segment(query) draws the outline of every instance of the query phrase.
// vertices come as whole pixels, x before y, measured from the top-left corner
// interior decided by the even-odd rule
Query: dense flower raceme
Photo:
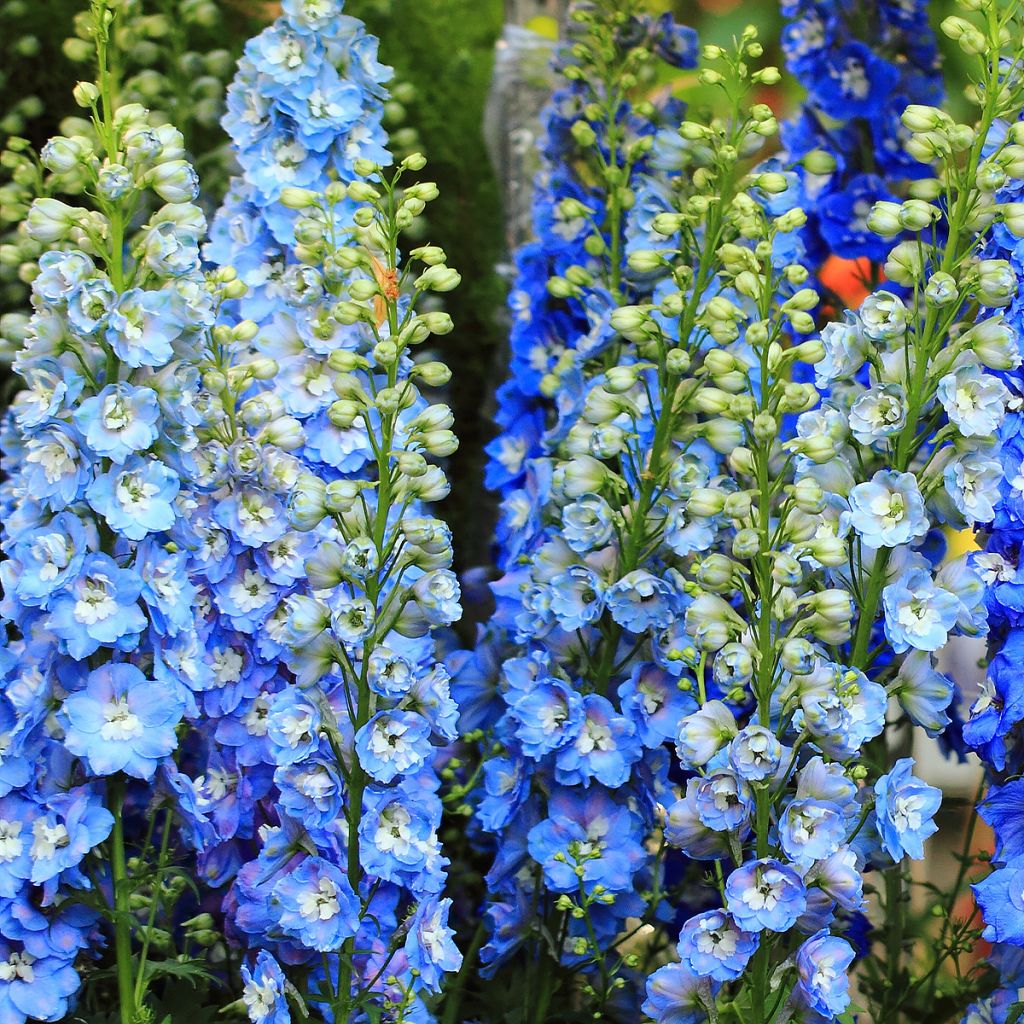
[[[117,80],[110,87],[119,107],[136,102],[150,109],[150,127],[160,130],[168,119],[184,137],[182,144],[191,159],[204,165],[204,194],[197,202],[210,202],[210,193],[223,188],[227,173],[224,146],[215,134],[234,60],[226,47],[219,6],[206,0],[185,0],[175,6],[173,18],[138,0],[121,0],[110,7],[117,10],[109,44],[119,52]],[[23,227],[29,206],[39,196],[66,200],[79,196],[93,183],[87,170],[87,156],[103,148],[91,120],[76,114],[60,119],[61,137],[37,155],[30,142],[5,120],[5,133],[11,132],[1,161],[6,177],[0,188],[4,307],[13,311],[3,316],[0,355],[7,362],[23,341],[30,311],[27,284],[42,253],[61,244],[32,236]],[[85,3],[74,21],[74,33],[62,46],[65,56],[76,63],[88,65],[94,60],[91,13]],[[6,271],[16,267],[17,275]]]
[[[633,301],[651,294],[651,276],[626,264],[629,251],[649,245],[652,220],[673,207],[672,190],[684,187],[685,145],[673,129],[683,110],[676,101],[662,107],[629,100],[620,83],[648,77],[650,52],[683,67],[695,63],[695,35],[665,18],[654,22],[629,5],[580,5],[560,67],[568,82],[555,95],[545,114],[544,168],[538,178],[534,217],[537,239],[517,254],[518,277],[513,295],[512,377],[499,391],[501,435],[491,444],[488,482],[504,494],[499,562],[508,575],[495,589],[500,608],[488,629],[488,641],[470,657],[459,656],[464,729],[490,726],[499,715],[497,730],[508,754],[484,765],[485,793],[476,820],[497,838],[497,856],[490,876],[492,936],[482,954],[491,972],[527,942],[536,943],[542,918],[529,913],[536,894],[549,890],[540,911],[566,922],[566,965],[586,964],[586,922],[549,905],[577,889],[571,866],[559,868],[557,860],[572,844],[593,841],[587,898],[614,890],[620,898],[595,909],[601,938],[611,941],[624,917],[645,906],[638,894],[650,880],[642,839],[651,827],[651,806],[630,809],[624,796],[643,784],[642,746],[661,747],[672,707],[643,733],[598,691],[584,703],[580,684],[562,669],[560,643],[576,634],[592,636],[605,584],[584,562],[585,553],[606,543],[613,531],[610,506],[581,499],[576,546],[581,562],[563,576],[551,561],[540,512],[549,495],[550,457],[579,424],[586,390],[618,344],[610,318],[626,295]],[[554,620],[517,623],[519,585],[529,585],[531,560],[566,629],[544,638]],[[506,660],[497,703],[476,687],[476,671],[491,660]],[[560,765],[556,790],[531,792],[529,776],[536,769],[552,784],[556,758]],[[529,853],[537,877],[519,870],[527,852],[522,838],[532,824]],[[571,746],[586,717],[595,743]],[[643,706],[642,678],[629,701]],[[544,1001],[551,993],[523,994]],[[536,638],[525,655],[527,635]]]
[[[101,948],[100,915],[113,891],[120,1002],[131,1012],[132,990],[144,996],[148,982],[134,977],[130,956],[123,803],[127,782],[135,800],[172,762],[180,722],[197,711],[187,682],[164,668],[166,651],[199,642],[187,553],[194,543],[190,512],[198,498],[195,458],[201,421],[199,373],[216,298],[199,270],[199,242],[205,231],[193,169],[182,157],[182,137],[170,125],[151,127],[148,112],[135,104],[112,109],[102,69],[102,88],[80,83],[75,97],[92,112],[98,146],[56,137],[43,153],[54,166],[68,152],[96,205],[90,210],[43,197],[29,211],[25,230],[47,248],[32,284],[33,313],[27,342],[14,364],[25,385],[4,419],[2,651],[3,767],[0,771],[2,855],[0,866],[0,1010],[5,1021],[62,1019],[79,984],[74,964],[81,950]],[[94,30],[102,55],[111,24],[108,10],[96,3]],[[139,208],[154,210],[129,235],[125,229]],[[139,865],[153,863],[138,843]]]
[[[453,740],[456,716],[443,669],[433,664],[431,631],[460,615],[448,531],[423,506],[448,492],[442,473],[423,459],[454,450],[450,412],[422,400],[416,386],[445,384],[449,371],[440,363],[412,365],[407,348],[452,327],[445,314],[416,315],[403,288],[407,272],[396,270],[396,236],[437,192],[431,184],[406,187],[400,197],[356,217],[356,205],[379,194],[363,180],[346,189],[358,166],[365,176],[385,157],[379,121],[386,69],[374,62],[376,42],[336,4],[286,4],[284,16],[249,44],[230,94],[226,121],[244,171],[215,223],[207,259],[236,262],[249,290],[221,310],[213,364],[203,378],[215,425],[203,437],[201,474],[208,492],[192,512],[199,545],[195,574],[205,620],[201,645],[174,653],[173,662],[192,679],[203,718],[190,759],[168,783],[182,804],[205,882],[219,886],[231,881],[227,905],[234,941],[274,951],[308,1001],[346,1019],[372,1002],[389,1019],[413,1019],[424,1012],[419,997],[460,961],[446,926],[442,859],[436,837],[441,811],[431,737]],[[254,1021],[286,1013],[280,969],[266,952],[246,973],[244,995]],[[426,247],[414,293],[449,290],[459,280],[437,248]],[[235,367],[254,366],[264,386]]]
[[[371,161],[356,166],[369,180],[330,185],[323,194],[292,188],[283,199],[301,212],[297,227],[308,240],[315,225],[326,228],[317,247],[306,241],[303,267],[319,276],[318,321],[335,327],[335,343],[317,364],[327,405],[322,424],[287,412],[300,387],[289,391],[283,358],[271,383],[248,392],[232,416],[232,352],[225,346],[213,375],[226,382],[219,422],[204,446],[209,498],[193,515],[204,549],[205,656],[187,659],[205,712],[199,765],[177,773],[172,785],[183,798],[207,883],[231,882],[225,909],[233,921],[231,938],[265,954],[246,972],[251,1019],[262,1024],[278,1006],[259,995],[262,977],[284,963],[306,1002],[339,1019],[363,1019],[371,1004],[377,1020],[423,1020],[422,996],[438,990],[442,975],[462,962],[447,925],[444,860],[437,837],[442,805],[434,764],[437,748],[456,739],[457,713],[444,667],[434,661],[434,632],[461,615],[448,529],[427,508],[449,492],[444,473],[426,460],[451,454],[456,444],[447,407],[426,401],[419,389],[446,383],[451,373],[441,362],[412,360],[411,348],[452,328],[447,314],[416,313],[414,303],[423,293],[447,291],[460,279],[435,246],[414,251],[405,269],[397,265],[397,237],[423,207],[423,185],[398,190]],[[363,204],[348,228],[342,220],[352,198]],[[419,156],[404,160],[398,174],[423,167]],[[327,275],[331,264],[347,268],[344,283]],[[260,344],[250,333],[240,350]],[[309,328],[301,309],[295,322]]]
[[[781,39],[788,67],[808,92],[797,116],[782,125],[782,137],[788,159],[806,160],[806,171],[802,175],[809,200],[808,221],[802,233],[810,255],[818,263],[831,255],[847,258],[863,257],[880,264],[887,256],[887,246],[865,223],[874,202],[894,199],[902,180],[926,177],[934,154],[927,148],[914,145],[900,116],[909,104],[937,104],[943,95],[936,40],[929,23],[927,0],[871,3],[868,7],[851,1],[785,0],[781,11],[788,20]]]
[[[282,312],[315,302],[316,292],[307,279],[310,274],[291,254],[296,243],[295,224],[298,214],[280,201],[284,188],[322,189],[332,180],[353,181],[355,160],[368,159],[387,165],[389,158],[381,120],[391,69],[376,61],[378,40],[367,33],[362,22],[343,13],[343,0],[284,0],[282,15],[247,44],[228,94],[223,126],[229,135],[240,170],[211,226],[211,239],[203,251],[206,259],[220,266],[233,266],[249,290],[239,304],[241,315],[262,324]],[[320,354],[329,349],[329,333],[313,351]],[[356,206],[350,202],[337,212],[350,217]],[[336,276],[343,268],[329,267]]]
[[[935,244],[902,243],[889,253],[884,272],[893,285],[808,342],[816,296],[789,236],[805,222],[791,178],[773,169],[743,180],[736,165],[758,134],[757,108],[714,127],[687,122],[681,130],[720,200],[676,196],[680,211],[651,225],[665,241],[632,254],[631,266],[663,279],[653,304],[621,308],[609,319],[614,335],[598,367],[560,366],[559,425],[514,500],[523,552],[514,551],[497,590],[499,614],[523,654],[505,663],[498,682],[503,708],[472,707],[500,745],[486,764],[478,820],[502,837],[490,885],[508,894],[489,909],[495,931],[484,957],[497,962],[529,937],[538,878],[552,895],[544,910],[549,933],[565,937],[565,964],[597,966],[586,994],[602,1006],[619,983],[622,920],[658,903],[667,883],[661,869],[665,844],[717,865],[719,908],[692,916],[679,933],[680,962],[652,976],[646,1010],[658,1020],[704,1020],[721,984],[761,1020],[782,1012],[831,1020],[850,1005],[845,976],[864,909],[862,873],[880,867],[891,881],[885,910],[899,908],[903,857],[921,857],[939,794],[915,778],[908,758],[888,764],[879,743],[889,696],[897,698],[908,720],[935,736],[947,726],[954,687],[933,662],[950,635],[985,631],[983,581],[965,560],[943,563],[937,527],[985,524],[992,519],[991,489],[1002,473],[992,441],[1009,395],[995,374],[1020,361],[999,316],[971,328],[970,305],[1005,306],[1014,281],[1001,264],[977,262],[977,235],[997,216],[1012,227],[1013,208],[990,209],[988,188],[973,173],[991,122],[1012,112],[1016,99],[989,91],[977,133],[920,104],[904,117],[914,147],[934,146],[949,196],[946,208],[912,199],[889,231],[890,207],[876,206],[872,227],[889,236],[943,222]],[[905,968],[896,958],[876,968],[870,994],[884,1020],[908,992],[895,983]],[[551,289],[569,296],[587,295],[589,268],[564,270]],[[663,845],[652,870],[649,837],[657,804],[667,806]],[[488,666],[486,646],[462,669],[473,683]],[[704,80],[733,82],[744,70],[729,60]],[[655,751],[674,737],[683,777]],[[1013,144],[989,154],[996,166],[1014,167]],[[798,384],[801,363],[813,364],[816,384]]]
[[[983,758],[992,783],[978,813],[995,831],[994,871],[974,888],[986,927],[985,938],[997,943],[995,961],[1001,972],[1003,987],[989,1003],[977,1006],[966,1019],[967,1024],[985,1020],[985,1013],[1000,1022],[1007,1019],[1024,986],[1024,909],[1019,882],[1024,865],[1024,788],[1019,777],[1024,767],[1021,742],[1024,702],[1019,666],[1024,655],[1024,621],[1020,596],[1024,578],[1021,555],[1024,544],[1024,493],[1021,486],[1024,457],[1021,432],[1024,425],[1024,380],[1019,367],[1005,372],[1004,379],[1011,393],[1009,410],[1000,432],[1003,476],[985,552],[976,557],[977,568],[988,586],[986,594],[992,633],[986,684],[974,705],[964,731],[965,742]],[[1024,243],[1003,225],[997,225],[983,255],[989,259],[1006,261],[1017,282],[1024,278]],[[1005,180],[994,179],[1001,185],[993,198],[1021,212],[1024,184],[1019,172]],[[1019,289],[1002,313],[1019,342],[1024,336],[1024,291]],[[983,154],[988,157],[998,134]]]

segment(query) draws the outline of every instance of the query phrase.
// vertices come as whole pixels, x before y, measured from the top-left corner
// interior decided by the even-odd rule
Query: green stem
[[[474,932],[471,942],[464,955],[463,961],[459,971],[454,980],[447,988],[442,1024],[458,1024],[463,994],[469,974],[476,964],[476,957],[483,943],[486,933],[486,919],[481,917]]]
[[[111,867],[114,896],[113,920],[115,933],[116,970],[121,1024],[134,1024],[136,1013],[135,989],[133,982],[131,939],[131,882],[127,870],[123,822],[123,810],[125,787],[123,776],[117,775],[110,778],[109,789],[110,808],[114,818],[111,840]]]
[[[169,807],[165,812],[163,829],[152,896],[150,905],[146,931],[143,938],[134,988],[134,999],[137,1006],[141,1004],[145,988],[145,971],[150,943],[151,932],[154,925],[159,904],[160,891],[166,866],[171,826],[171,811]]]

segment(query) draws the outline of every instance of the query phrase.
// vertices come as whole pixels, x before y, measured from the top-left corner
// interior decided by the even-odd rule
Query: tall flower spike
[[[1024,500],[1020,485],[1024,459],[1024,378],[1019,365],[1007,369],[1001,374],[1011,394],[1008,411],[999,433],[1002,478],[984,553],[976,554],[974,564],[985,583],[991,633],[986,680],[964,727],[965,743],[981,756],[988,775],[988,792],[978,809],[981,818],[994,830],[996,843],[991,874],[974,885],[975,895],[986,926],[985,938],[995,943],[994,961],[1000,972],[1000,989],[991,999],[971,1008],[980,1020],[986,1012],[996,1019],[1017,1003],[1024,978],[1020,948],[1024,947],[1024,903],[1017,892],[1024,865],[1022,785],[1019,777],[1024,766],[1021,740],[1024,717],[1024,693],[1016,667],[1024,653],[1024,625],[1017,596],[1024,585]],[[1024,125],[1019,121],[997,124],[986,141],[977,179],[986,181],[998,211],[998,221],[981,256],[1010,282],[1016,283],[1008,302],[988,312],[1001,314],[1012,344],[1020,351],[1024,334],[1024,291],[1018,286],[1024,275],[1024,167],[1019,161]],[[1006,66],[1006,73],[1019,75],[1019,66]],[[974,1019],[970,1012],[964,1022],[971,1024]]]
[[[55,1019],[69,1012],[78,988],[77,956],[106,956],[117,989],[92,972],[90,999],[118,1007],[125,1024],[146,1013],[160,970],[144,970],[174,918],[174,888],[162,885],[178,844],[170,820],[176,802],[154,782],[173,769],[183,720],[197,713],[189,687],[160,669],[165,651],[197,645],[196,590],[189,577],[190,511],[197,499],[192,454],[199,442],[198,378],[215,304],[199,267],[199,242],[205,231],[194,170],[182,157],[182,137],[170,124],[151,126],[148,112],[136,104],[114,107],[109,65],[114,16],[103,0],[95,0],[90,15],[99,64],[98,83],[79,83],[75,98],[90,114],[92,136],[51,139],[41,158],[53,171],[78,174],[91,206],[72,206],[51,197],[38,198],[27,214],[26,233],[45,248],[32,284],[33,310],[26,343],[13,365],[25,384],[4,419],[2,510],[3,585],[0,718],[4,737],[0,824],[6,842],[0,905],[0,1004],[7,1019]],[[97,926],[112,937],[101,953]],[[149,832],[140,812],[149,805]]]
[[[992,371],[1020,364],[1016,346],[999,312],[976,323],[975,305],[1008,306],[1014,280],[1007,266],[980,259],[993,217],[980,160],[1012,167],[1015,144],[995,125],[1019,117],[1022,96],[1014,78],[1003,78],[1000,50],[1013,10],[982,4],[981,25],[967,24],[977,44],[980,118],[976,127],[958,126],[938,110],[910,105],[903,116],[914,152],[934,141],[942,208],[919,199],[874,205],[868,223],[884,237],[914,236],[891,247],[883,269],[890,284],[813,338],[815,292],[784,288],[807,278],[800,266],[771,267],[779,236],[803,225],[804,212],[756,208],[747,197],[732,205],[730,221],[739,237],[718,249],[720,293],[704,309],[725,345],[703,356],[708,385],[696,399],[700,410],[735,416],[745,440],[727,454],[729,476],[694,494],[689,502],[716,516],[716,551],[692,565],[695,598],[686,611],[685,630],[702,654],[697,675],[733,685],[723,701],[707,700],[680,724],[678,752],[689,777],[685,794],[668,812],[667,838],[693,857],[715,861],[720,908],[693,916],[680,930],[679,963],[661,969],[650,979],[647,1011],[659,1021],[672,1019],[671,992],[684,993],[698,1022],[712,1018],[710,998],[735,1003],[749,1020],[840,1018],[852,1001],[847,974],[865,901],[864,871],[880,869],[882,933],[891,938],[886,954],[864,960],[861,987],[874,1020],[898,1021],[931,1008],[948,951],[968,933],[942,923],[935,956],[919,966],[903,961],[905,857],[921,859],[941,794],[915,777],[913,760],[890,753],[903,741],[896,729],[882,739],[888,695],[895,696],[905,711],[902,730],[915,725],[935,736],[948,725],[955,684],[937,671],[933,656],[952,635],[980,636],[987,628],[982,582],[970,559],[944,560],[935,525],[984,526],[994,515],[983,485],[1001,474],[990,436],[1004,417],[1009,392]],[[813,365],[816,384],[803,384],[800,363]],[[966,979],[951,997],[954,1001],[977,989]],[[730,95],[738,68],[720,74]]]

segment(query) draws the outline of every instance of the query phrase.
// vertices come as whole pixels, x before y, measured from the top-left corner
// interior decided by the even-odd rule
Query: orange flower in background
[[[823,285],[842,300],[846,307],[856,309],[872,290],[867,283],[871,276],[871,263],[867,258],[845,259],[833,255],[826,260],[819,274],[819,278]]]

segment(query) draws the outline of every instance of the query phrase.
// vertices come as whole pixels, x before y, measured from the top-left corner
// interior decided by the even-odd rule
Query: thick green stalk
[[[113,919],[115,934],[116,973],[118,990],[119,1010],[121,1024],[134,1024],[136,1016],[136,1006],[131,947],[131,906],[132,885],[127,870],[123,821],[123,810],[125,787],[123,776],[115,775],[108,782],[110,807],[114,820],[111,838],[111,866],[114,901]]]

